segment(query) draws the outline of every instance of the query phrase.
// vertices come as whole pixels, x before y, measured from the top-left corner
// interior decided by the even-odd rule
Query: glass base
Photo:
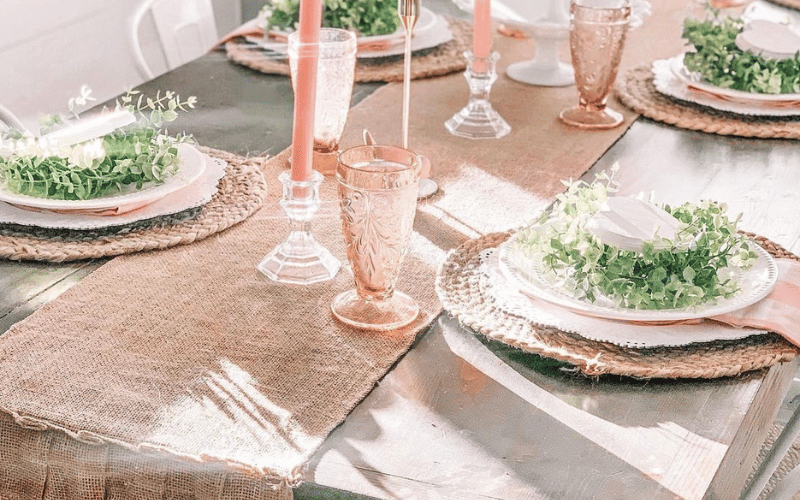
[[[439,188],[438,184],[434,181],[428,178],[424,178],[419,180],[419,185],[417,198],[420,200],[425,199],[431,197],[438,192]]]
[[[336,275],[341,265],[339,261],[326,249],[313,240],[309,241],[305,238],[300,244],[293,241],[291,234],[288,239],[274,249],[258,264],[257,269],[266,276],[274,281],[295,284],[310,284],[330,280]]]
[[[527,61],[523,61],[511,64],[506,69],[506,74],[512,79],[519,82],[532,85],[545,86],[569,86],[575,83],[574,71],[571,65],[558,61],[553,64],[540,62],[538,59]]]
[[[330,152],[321,152],[314,149],[312,162],[314,170],[315,170],[325,176],[331,176],[335,175],[338,163],[337,160],[339,151],[337,150]]]
[[[502,137],[508,134],[512,130],[508,124],[492,107],[488,101],[469,104],[445,123],[447,129],[452,135],[473,139],[493,139]]]
[[[623,121],[623,117],[620,113],[608,108],[601,110],[593,110],[584,108],[579,106],[566,109],[560,113],[559,118],[565,123],[571,126],[583,129],[609,129],[620,125]]]
[[[379,330],[392,330],[408,325],[416,319],[419,313],[419,307],[414,299],[403,293],[395,291],[391,298],[383,301],[365,300],[358,295],[356,290],[352,289],[342,293],[335,297],[331,305],[332,314],[339,320],[345,323],[362,329]]]

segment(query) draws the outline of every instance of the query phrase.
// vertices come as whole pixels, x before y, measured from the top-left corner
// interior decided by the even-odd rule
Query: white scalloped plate
[[[571,310],[577,313],[607,319],[628,321],[661,323],[705,318],[738,310],[761,300],[771,291],[777,282],[778,272],[776,261],[754,241],[753,246],[758,254],[758,260],[748,269],[735,271],[735,277],[739,280],[741,289],[733,298],[721,299],[714,304],[707,304],[688,309],[641,310],[618,307],[609,300],[600,300],[593,302],[583,299],[577,299],[560,288],[550,277],[540,270],[524,271],[514,262],[521,257],[525,259],[513,247],[513,243],[519,236],[518,232],[499,247],[499,267],[506,278],[518,287],[520,291],[533,297]]]
[[[113,216],[94,214],[60,213],[49,211],[34,211],[0,202],[0,224],[10,224],[40,228],[83,230],[91,230],[126,225],[141,221],[178,213],[193,208],[202,206],[209,202],[218,190],[218,182],[226,174],[227,163],[220,159],[200,153],[206,166],[202,175],[189,185],[141,208]]]
[[[65,213],[73,212],[80,213],[108,211],[118,215],[148,205],[189,185],[202,175],[206,167],[206,162],[202,154],[191,145],[183,143],[178,145],[181,164],[179,171],[161,184],[151,184],[139,190],[133,185],[126,186],[121,192],[86,200],[61,200],[42,198],[18,194],[7,191],[0,184],[0,200],[15,206],[31,209]]]

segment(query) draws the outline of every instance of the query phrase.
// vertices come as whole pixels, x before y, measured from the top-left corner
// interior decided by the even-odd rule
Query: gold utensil
[[[406,32],[404,55],[404,80],[403,97],[402,120],[402,144],[404,149],[408,149],[409,110],[410,104],[410,78],[411,56],[411,44],[412,32],[419,16],[421,5],[421,0],[398,0],[398,14]]]

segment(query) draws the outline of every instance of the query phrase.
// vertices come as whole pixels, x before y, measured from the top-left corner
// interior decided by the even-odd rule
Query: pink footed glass
[[[403,293],[395,290],[395,284],[410,241],[415,215],[421,160],[416,153],[394,146],[364,145],[345,150],[340,153],[336,177],[339,185],[342,224],[348,259],[352,267],[356,287],[337,296],[330,305],[334,316],[343,322],[360,328],[376,330],[392,330],[415,321],[420,309],[414,299]]]
[[[572,0],[570,7],[571,18],[570,29],[570,47],[579,99],[578,105],[562,111],[559,116],[566,124],[583,129],[606,129],[616,127],[624,121],[622,115],[606,106],[611,89],[616,77],[629,24],[631,9],[627,0]]]
[[[355,71],[357,48],[357,41],[355,33],[346,30],[333,28],[321,28],[318,46],[318,64],[315,107],[313,154],[313,168],[324,175],[331,175],[335,174],[339,149],[339,142],[345,126],[351,102]],[[293,86],[296,81],[297,61],[300,56],[301,45],[298,32],[294,32],[288,36],[288,49],[290,68]]]

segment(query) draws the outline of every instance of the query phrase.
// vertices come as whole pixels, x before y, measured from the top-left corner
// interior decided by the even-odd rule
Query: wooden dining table
[[[611,375],[591,377],[576,373],[569,364],[522,351],[467,328],[445,311],[418,335],[413,345],[325,440],[306,467],[303,483],[294,489],[294,498],[550,499],[738,499],[798,367],[797,360],[735,376],[712,379],[641,379]],[[669,204],[706,199],[724,200],[732,214],[742,213],[741,226],[800,254],[800,219],[797,215],[797,191],[800,186],[800,148],[795,140],[738,138],[685,130],[639,117],[581,178],[588,180],[618,163],[621,194],[657,191],[659,199]],[[170,130],[186,130],[199,144],[243,156],[273,156],[291,144],[292,87],[286,76],[264,74],[230,62],[223,51],[214,51],[137,87],[144,92],[171,89],[197,97],[202,106],[171,124]],[[60,263],[0,261],[0,334],[102,267],[107,259]],[[352,93],[354,106],[383,84],[359,82]],[[468,18],[448,1],[430,1],[430,7],[454,17]]]

